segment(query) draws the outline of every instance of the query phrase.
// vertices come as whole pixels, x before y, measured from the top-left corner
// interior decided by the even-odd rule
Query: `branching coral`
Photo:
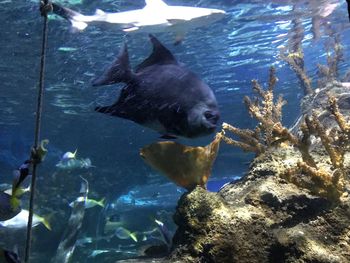
[[[311,83],[313,81],[309,78],[304,69],[304,64],[303,59],[304,61],[304,55],[302,51],[300,51],[287,54],[285,50],[282,49],[280,53],[280,58],[289,64],[298,77],[300,81],[304,91],[305,96],[306,95],[314,93],[312,87]]]
[[[304,30],[301,21],[295,18],[290,31],[287,46],[280,50],[280,58],[286,62],[296,74],[300,81],[305,95],[302,101],[302,115],[290,131],[281,124],[281,116],[282,107],[286,103],[280,96],[275,103],[273,93],[276,81],[274,67],[270,71],[270,77],[268,89],[264,91],[256,80],[253,81],[253,89],[259,96],[253,100],[245,96],[244,101],[251,116],[259,122],[255,130],[246,130],[237,128],[225,123],[223,125],[223,131],[229,131],[239,137],[239,142],[224,135],[223,140],[228,144],[240,147],[244,150],[255,152],[257,156],[266,152],[274,146],[278,146],[287,143],[298,150],[301,154],[301,158],[295,167],[287,168],[285,173],[280,175],[290,182],[309,189],[314,193],[337,201],[344,191],[348,168],[344,167],[345,154],[350,151],[350,125],[348,115],[350,93],[345,89],[349,83],[337,83],[339,64],[343,59],[342,47],[339,36],[330,28],[326,31],[330,37],[326,44],[327,56],[327,65],[318,65],[318,74],[317,89],[313,89],[311,80],[306,73],[304,61],[304,53],[302,47],[302,41],[304,37]],[[328,156],[331,163],[320,156],[320,152],[313,152],[311,148],[323,149],[321,155]],[[344,81],[349,80],[350,72],[345,75]],[[312,137],[319,138],[320,143],[314,140],[311,144]],[[343,112],[338,108],[342,106]]]
[[[288,47],[280,49],[280,58],[289,64],[292,69],[296,74],[300,81],[305,95],[312,94],[313,92],[311,83],[311,79],[307,75],[305,71],[304,64],[304,55],[302,47],[302,40],[304,36],[304,30],[301,21],[298,19],[293,19],[293,26],[289,34],[290,36],[288,40]]]
[[[344,142],[345,144],[345,142],[349,144],[350,136],[350,124],[348,124],[345,118],[340,112],[337,102],[337,100],[334,96],[330,96],[329,99],[329,105],[330,103],[329,109],[332,114],[333,114],[338,125],[342,132],[342,135],[346,137],[344,138],[342,138]]]
[[[237,135],[241,140],[242,141],[237,141],[230,138],[226,136],[223,136],[223,141],[230,145],[239,147],[243,149],[244,151],[255,152],[256,154],[260,154],[266,150],[266,146],[260,142],[259,138],[260,134],[260,132],[258,128],[254,131],[247,129],[242,129],[234,127],[229,124],[225,123],[224,122],[222,126],[223,128],[223,134],[225,134],[225,130],[233,133]]]
[[[320,195],[336,200],[340,197],[344,190],[344,181],[346,177],[346,172],[344,166],[345,151],[349,151],[350,145],[350,126],[347,122],[343,114],[340,112],[336,97],[330,94],[334,94],[340,97],[339,87],[332,92],[326,91],[332,89],[332,83],[338,78],[339,64],[343,59],[343,54],[339,36],[331,30],[328,31],[331,40],[327,44],[327,65],[318,65],[318,73],[317,90],[314,92],[311,85],[311,79],[307,76],[304,65],[301,37],[297,38],[294,37],[292,43],[288,43],[288,48],[282,49],[279,57],[289,64],[301,81],[305,96],[303,100],[302,107],[303,115],[296,126],[302,137],[297,141],[293,140],[289,140],[302,154],[302,161],[299,162],[297,167],[291,169],[285,174],[286,178],[298,183],[298,185],[305,186],[299,178],[292,179],[291,175],[301,173],[308,175],[313,183],[308,188]],[[317,166],[319,166],[310,154],[310,136],[313,135],[319,138],[330,159],[332,166],[329,171]],[[294,25],[290,32],[294,34],[301,35],[300,24],[297,20],[294,20]],[[327,115],[334,120],[327,123]],[[315,107],[323,113],[315,112]],[[328,107],[327,104],[327,96],[328,98]]]
[[[288,45],[280,50],[279,57],[288,64],[295,73],[299,79],[302,87],[304,91],[304,96],[311,95],[315,92],[312,87],[312,79],[307,75],[304,64],[304,53],[302,47],[302,42],[304,33],[303,28],[301,23],[298,19],[294,19],[293,22],[292,27],[289,33]],[[327,65],[318,64],[318,76],[317,87],[321,88],[327,83],[333,80],[338,78],[339,64],[343,59],[342,45],[340,44],[340,40],[339,35],[335,34],[333,30],[329,29],[328,33],[330,37],[334,41],[329,41],[326,46],[327,52]]]
[[[347,175],[344,165],[345,153],[349,151],[350,143],[350,126],[341,112],[337,103],[337,99],[333,96],[329,96],[328,101],[329,105],[328,109],[335,119],[339,127],[333,127],[328,132],[320,121],[316,113],[313,111],[312,118],[305,118],[308,128],[308,132],[312,133],[321,139],[322,144],[326,151],[330,159],[332,166],[329,173],[321,168],[312,167],[308,164],[303,162],[299,162],[298,167],[305,173],[311,176],[312,180],[316,183],[317,189],[313,189],[319,194],[334,200],[339,198],[344,191],[345,182]]]
[[[314,165],[309,165],[311,164],[304,161],[298,162],[298,169],[304,174],[308,175],[313,183],[308,188],[313,192],[334,201],[338,200],[344,191],[346,175],[346,171],[344,167],[344,157],[346,148],[344,144],[349,144],[349,140],[344,140],[347,135],[342,128],[340,130],[335,127],[328,133],[322,123],[318,119],[318,115],[314,112],[311,118],[306,118],[307,127],[302,133],[313,134],[321,139],[321,142],[327,153],[330,159],[332,166],[329,171],[317,166],[314,161]],[[345,123],[344,116],[339,111],[336,101],[334,97],[329,97],[330,109],[333,109],[332,113],[338,121],[336,122],[340,125],[349,126]],[[306,188],[307,182],[299,180],[297,184],[298,185]],[[297,168],[293,171],[288,171],[287,173],[289,178],[293,177],[289,174],[298,174]],[[291,180],[295,183],[298,181],[296,181]]]
[[[304,127],[305,132],[303,138],[300,140],[281,124],[282,114],[282,108],[286,102],[280,95],[275,104],[273,91],[277,80],[275,76],[275,69],[271,66],[268,89],[264,91],[257,81],[253,79],[253,90],[260,96],[254,99],[254,104],[251,99],[247,97],[243,99],[251,116],[258,120],[258,125],[254,130],[244,129],[240,129],[226,123],[223,124],[223,131],[229,131],[238,136],[241,141],[236,141],[224,135],[223,140],[228,144],[239,147],[246,151],[254,152],[258,155],[265,152],[267,149],[284,142],[288,142],[297,147],[302,154],[303,160],[311,166],[316,167],[315,163],[309,153],[309,136],[306,127]]]
[[[244,150],[254,152],[258,155],[266,151],[266,150],[277,142],[282,142],[288,140],[297,140],[281,123],[281,113],[283,105],[287,102],[280,97],[279,97],[275,104],[274,100],[274,96],[273,92],[277,79],[275,75],[275,69],[271,66],[268,89],[265,91],[256,80],[253,80],[253,90],[259,95],[252,101],[247,95],[244,99],[245,104],[251,116],[255,118],[259,122],[255,130],[241,129],[232,126],[226,123],[223,124],[223,130],[231,132],[239,137],[241,141],[236,141],[224,135],[223,140],[228,144],[240,147]]]
[[[344,160],[345,152],[349,150],[350,144],[350,125],[340,111],[335,97],[330,96],[328,101],[329,105],[328,110],[334,117],[339,127],[333,127],[329,131],[321,122],[315,111],[310,117],[306,116],[303,123],[299,126],[300,136],[293,135],[281,122],[282,112],[282,108],[285,102],[280,96],[275,103],[273,93],[276,82],[275,72],[274,68],[271,68],[268,89],[264,91],[257,81],[253,80],[253,90],[259,95],[252,100],[245,96],[244,101],[251,116],[258,121],[257,127],[253,130],[237,128],[227,123],[223,123],[223,140],[230,145],[237,146],[246,151],[254,152],[259,155],[284,142],[298,149],[301,154],[301,160],[297,162],[297,166],[289,169],[280,176],[301,187],[307,188],[314,193],[334,201],[338,200],[344,191],[346,172],[344,168]],[[310,153],[311,142],[310,137],[311,135],[319,137],[324,148],[331,161],[332,166],[330,169],[326,169],[318,164]],[[239,141],[228,137],[225,131],[228,131],[239,137]],[[297,176],[301,174],[308,175],[305,177]]]
[[[340,39],[338,35],[337,34],[334,38],[333,42],[329,42],[326,48],[327,48],[327,65],[324,65],[318,64],[318,76],[319,74],[318,83],[318,88],[322,87],[327,83],[333,80],[338,78],[339,67],[339,63],[343,60],[343,54],[342,50],[343,50],[342,46],[340,43]],[[333,49],[333,57],[332,54],[331,49]]]
[[[339,198],[344,191],[344,187],[343,182],[336,174],[332,174],[327,171],[323,168],[317,168],[310,166],[306,163],[300,160],[295,167],[288,169],[285,173],[281,174],[281,177],[294,184],[300,187],[308,189],[313,193],[319,196],[324,197],[331,201],[338,202]],[[307,176],[301,176],[305,174]]]

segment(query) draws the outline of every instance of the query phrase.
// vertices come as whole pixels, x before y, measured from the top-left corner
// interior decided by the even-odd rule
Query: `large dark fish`
[[[346,0],[347,2],[347,6],[349,19],[350,22],[350,0]]]
[[[176,61],[172,53],[159,42],[154,36],[150,35],[150,39],[153,45],[153,51],[151,55],[139,65],[138,65],[134,73],[130,68],[129,59],[125,43],[117,58],[110,67],[106,70],[102,76],[93,82],[93,86],[106,85],[121,82],[128,84],[121,91],[119,98],[113,105],[102,107],[96,107],[96,111],[130,120],[153,129],[159,132],[166,138],[180,136],[192,138],[209,134],[215,131],[219,116],[219,111],[215,96],[210,88],[192,72]]]

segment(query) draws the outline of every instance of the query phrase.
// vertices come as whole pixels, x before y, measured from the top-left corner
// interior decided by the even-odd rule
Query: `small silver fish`
[[[4,221],[0,221],[0,226],[10,229],[22,229],[27,228],[29,211],[27,210],[22,209],[16,216],[8,220]],[[51,230],[51,227],[47,219],[38,215],[34,214],[33,216],[33,220],[32,224],[33,228],[41,223],[48,229]]]
[[[135,232],[132,232],[125,228],[121,226],[116,229],[115,234],[119,239],[129,239],[129,238],[133,240],[134,242],[138,242],[138,240]]]
[[[77,48],[69,47],[59,47],[58,49],[59,51],[68,52],[72,52],[77,50]]]
[[[71,159],[75,159],[76,158],[77,150],[77,148],[73,153],[68,151],[69,152],[67,152],[62,156],[61,161],[66,161]]]
[[[85,238],[81,238],[76,241],[75,245],[79,247],[85,247],[86,244],[90,244],[93,243],[93,238],[91,237],[83,237]]]
[[[83,168],[87,169],[95,166],[92,165],[90,158],[83,158],[81,159],[73,159],[63,160],[59,161],[56,165],[59,169],[66,170],[80,169]]]
[[[105,198],[103,198],[100,200],[99,201],[92,199],[87,198],[85,202],[85,208],[87,209],[92,208],[96,206],[104,207],[105,205]],[[74,202],[76,201],[74,201],[70,203],[69,206],[72,207],[74,206]]]
[[[108,253],[112,251],[108,250],[93,250],[89,256],[87,257],[91,258],[96,257],[96,256],[104,253]]]
[[[103,240],[108,241],[113,237],[111,236],[103,236],[99,237],[85,237],[81,238],[76,241],[76,246],[83,247],[85,247],[85,245],[95,243],[95,242]]]
[[[170,248],[172,244],[172,236],[170,232],[163,222],[162,222],[159,220],[156,219],[154,220],[162,237],[163,242]]]

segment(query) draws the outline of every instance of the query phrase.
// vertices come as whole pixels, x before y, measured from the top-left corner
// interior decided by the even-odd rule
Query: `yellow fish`
[[[218,152],[220,142],[222,137],[222,133],[217,133],[215,138],[209,145],[202,147],[195,147],[183,145],[172,141],[167,141],[157,142],[144,147],[140,150],[140,154],[147,164],[163,173],[167,177],[178,185],[187,189],[190,190],[194,188],[198,185],[205,188],[208,180],[211,174],[212,167]]]

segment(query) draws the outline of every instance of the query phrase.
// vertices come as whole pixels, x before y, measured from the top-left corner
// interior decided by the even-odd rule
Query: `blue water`
[[[81,236],[102,236],[106,217],[111,215],[119,217],[136,218],[142,215],[148,218],[130,225],[138,231],[146,231],[155,227],[151,218],[158,217],[165,221],[174,232],[175,228],[171,218],[178,198],[184,191],[147,166],[139,156],[139,148],[158,140],[159,134],[129,121],[97,114],[93,109],[96,105],[107,104],[115,100],[121,86],[103,87],[91,87],[91,81],[113,60],[124,40],[128,43],[131,64],[135,66],[149,55],[151,47],[146,33],[128,35],[113,28],[90,26],[83,32],[73,32],[66,20],[49,20],[49,29],[43,115],[42,137],[50,140],[48,157],[40,166],[35,211],[41,215],[49,215],[54,229],[50,232],[40,226],[34,232],[33,256],[36,262],[46,262],[45,257],[53,257],[70,212],[69,204],[78,194],[82,174],[89,182],[90,188],[89,197],[97,199],[106,198],[108,205],[103,209],[97,207],[87,210]],[[305,53],[305,64],[309,75],[316,84],[317,63],[326,63],[325,43],[329,42],[328,26],[339,33],[344,50],[344,61],[340,62],[341,76],[349,67],[350,26],[345,1],[258,1],[167,0],[169,5],[184,5],[224,9],[228,14],[226,18],[208,27],[190,31],[181,45],[173,46],[174,36],[170,33],[156,33],[157,38],[171,50],[176,58],[201,77],[214,90],[221,112],[221,120],[242,128],[253,128],[256,123],[249,116],[242,101],[245,95],[252,95],[251,80],[256,78],[264,85],[268,80],[268,70],[271,65],[276,66],[278,81],[275,91],[289,102],[283,109],[283,123],[287,126],[291,125],[299,114],[299,100],[304,95],[296,76],[286,63],[279,59],[279,48],[287,44],[292,19],[299,18],[306,32],[302,43]],[[13,171],[28,157],[34,134],[35,111],[39,74],[42,22],[36,1],[0,0],[0,75],[1,87],[0,108],[0,183],[11,183]],[[253,155],[232,147],[222,144],[208,187],[211,191],[217,191],[223,184],[240,176],[246,171]],[[142,247],[157,241],[151,240],[135,244],[130,240],[123,240],[113,237],[110,242],[98,241],[86,247],[77,247],[75,262],[115,262],[97,257],[87,257],[95,249],[120,248],[123,252],[133,251],[137,254]],[[124,11],[143,7],[143,1],[105,1],[89,0],[70,4],[68,0],[59,2],[85,14],[92,14],[97,7],[106,11]],[[58,171],[55,165],[63,153],[76,150],[81,158],[90,158],[94,167],[84,170]],[[332,13],[321,19],[320,37],[314,36],[311,31],[312,19],[326,10],[321,8],[333,3],[339,4]],[[21,248],[24,242],[24,233],[16,233],[14,238],[0,236],[0,243],[12,247],[17,244]],[[204,145],[210,142],[213,136],[194,139],[178,139],[182,143],[192,145]],[[126,258],[136,255],[116,252],[112,259]],[[293,14],[291,2],[296,3],[297,15]],[[61,48],[72,48],[68,52]],[[126,216],[131,210],[133,216]]]

